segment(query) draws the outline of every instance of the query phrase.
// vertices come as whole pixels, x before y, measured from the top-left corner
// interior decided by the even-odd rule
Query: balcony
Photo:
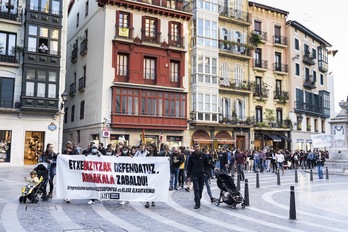
[[[69,92],[70,97],[71,96],[75,96],[76,92],[76,83],[72,83],[71,85],[70,83]]]
[[[285,46],[289,45],[287,43],[287,37],[283,36],[273,36],[273,42],[275,46],[287,47]]]
[[[220,124],[233,125],[241,125],[250,126],[254,126],[255,122],[255,117],[245,117],[239,116],[241,117],[235,116],[220,116],[219,122]]]
[[[250,14],[247,12],[246,12],[239,10],[222,6],[219,6],[219,13],[220,11],[221,20],[231,20],[237,24],[244,26],[246,26],[251,25],[251,21]]]
[[[184,48],[184,39],[185,37],[178,35],[172,35],[168,34],[168,44],[169,46],[173,46],[177,47]]]
[[[267,32],[260,31],[258,30],[254,30],[253,33],[261,36],[261,42],[263,42],[267,41]]]
[[[265,100],[265,98],[268,98],[269,92],[268,90],[264,88],[260,88],[259,85],[256,85],[255,89],[254,90],[253,96],[257,98],[259,100]]]
[[[230,41],[224,40],[220,40],[219,43],[219,48],[220,52],[228,53],[234,56],[242,58],[249,59],[251,58],[251,51],[248,45],[243,43],[238,43]]]
[[[274,92],[274,99],[275,99],[280,103],[286,103],[289,99],[289,93],[286,91],[280,91],[280,90],[276,88],[276,90]]]
[[[308,51],[305,51],[303,55],[303,57],[302,61],[304,64],[311,65],[315,65],[315,59],[312,53]]]
[[[316,83],[313,79],[313,75],[307,75],[309,76],[305,76],[304,85],[303,83],[304,88],[309,89],[315,89],[316,87]]]
[[[88,48],[87,44],[88,45],[87,41],[89,40],[85,39],[81,42],[80,47],[80,55],[85,56],[83,55],[87,54]]]
[[[301,101],[295,101],[295,104],[294,109],[295,113],[302,114],[304,113],[305,114],[317,117],[329,118],[330,116],[330,108],[325,107],[321,106],[318,104],[308,103]]]
[[[318,61],[319,71],[326,73],[327,71],[328,73],[328,63],[326,61],[320,60]]]
[[[266,71],[268,68],[268,62],[267,60],[255,59],[253,61],[253,68],[257,69],[261,71]]]
[[[251,57],[251,51],[248,45],[243,43],[238,43],[230,41],[224,40],[220,40],[219,42],[219,46],[220,52],[230,53],[232,55],[242,58],[250,59]]]
[[[22,22],[22,10],[19,10],[18,12],[18,7],[15,5],[11,5],[11,7],[9,7],[3,3],[5,5],[0,6],[0,18],[3,19],[19,22]]]
[[[81,92],[85,90],[86,84],[86,77],[84,76],[80,78],[78,84],[78,90]]]
[[[0,54],[0,62],[11,63],[15,64],[19,64],[19,59],[16,58],[18,57],[11,55],[4,55]]]
[[[143,29],[141,30],[142,36],[142,42],[146,42],[159,44],[161,41],[161,34],[163,33],[159,32],[151,32],[151,33],[147,30]]]
[[[125,39],[129,39],[133,40],[134,38],[133,34],[134,28],[132,27],[133,28],[125,27],[121,27],[117,25],[116,28],[116,33],[115,38]]]
[[[278,63],[274,63],[273,66],[273,71],[279,73],[288,73],[288,65],[286,64]]]
[[[71,53],[71,57],[70,58],[72,63],[76,63],[78,58],[78,49],[76,48],[75,47]]]

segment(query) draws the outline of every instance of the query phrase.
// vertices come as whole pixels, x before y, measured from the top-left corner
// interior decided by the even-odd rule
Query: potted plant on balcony
[[[14,5],[9,3],[8,1],[6,4],[6,8],[11,9],[9,10],[13,10],[14,9]]]
[[[262,38],[259,34],[252,32],[250,34],[249,44],[255,47],[259,46],[257,45],[260,44],[262,40]]]

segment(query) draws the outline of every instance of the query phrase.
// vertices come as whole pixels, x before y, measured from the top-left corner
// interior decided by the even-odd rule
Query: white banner
[[[327,147],[331,147],[332,145],[332,136],[328,134],[318,134],[316,135],[311,135],[313,147],[316,148]]]
[[[57,162],[56,189],[57,198],[62,199],[99,199],[103,200],[110,199],[117,199],[131,201],[158,201],[167,202],[168,198],[170,171],[168,157],[137,157],[133,158],[127,157],[101,156],[87,155],[89,156],[79,155],[59,155]]]

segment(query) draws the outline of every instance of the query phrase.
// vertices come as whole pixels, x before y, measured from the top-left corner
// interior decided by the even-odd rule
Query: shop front
[[[12,131],[10,130],[0,130],[0,163],[9,162],[10,162],[11,158],[11,147]]]

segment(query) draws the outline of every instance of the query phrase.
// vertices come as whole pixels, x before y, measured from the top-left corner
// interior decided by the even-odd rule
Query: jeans
[[[174,168],[174,170],[171,170],[170,175],[170,189],[177,188],[178,180],[179,172],[179,168]]]
[[[240,180],[244,180],[245,179],[244,175],[244,171],[243,167],[244,169],[244,164],[237,164],[237,172],[240,176]]]
[[[183,169],[179,169],[179,186],[183,187],[185,182],[185,170]]]
[[[323,179],[323,166],[321,165],[317,165],[318,177],[319,179]]]
[[[193,183],[194,195],[194,200],[196,204],[200,204],[200,201],[202,197],[203,188],[204,186],[205,176],[203,175],[199,176],[192,176],[191,179]]]
[[[209,181],[210,177],[207,175],[205,175],[204,182],[207,189],[208,194],[211,200],[212,197],[213,199],[212,195]]]

